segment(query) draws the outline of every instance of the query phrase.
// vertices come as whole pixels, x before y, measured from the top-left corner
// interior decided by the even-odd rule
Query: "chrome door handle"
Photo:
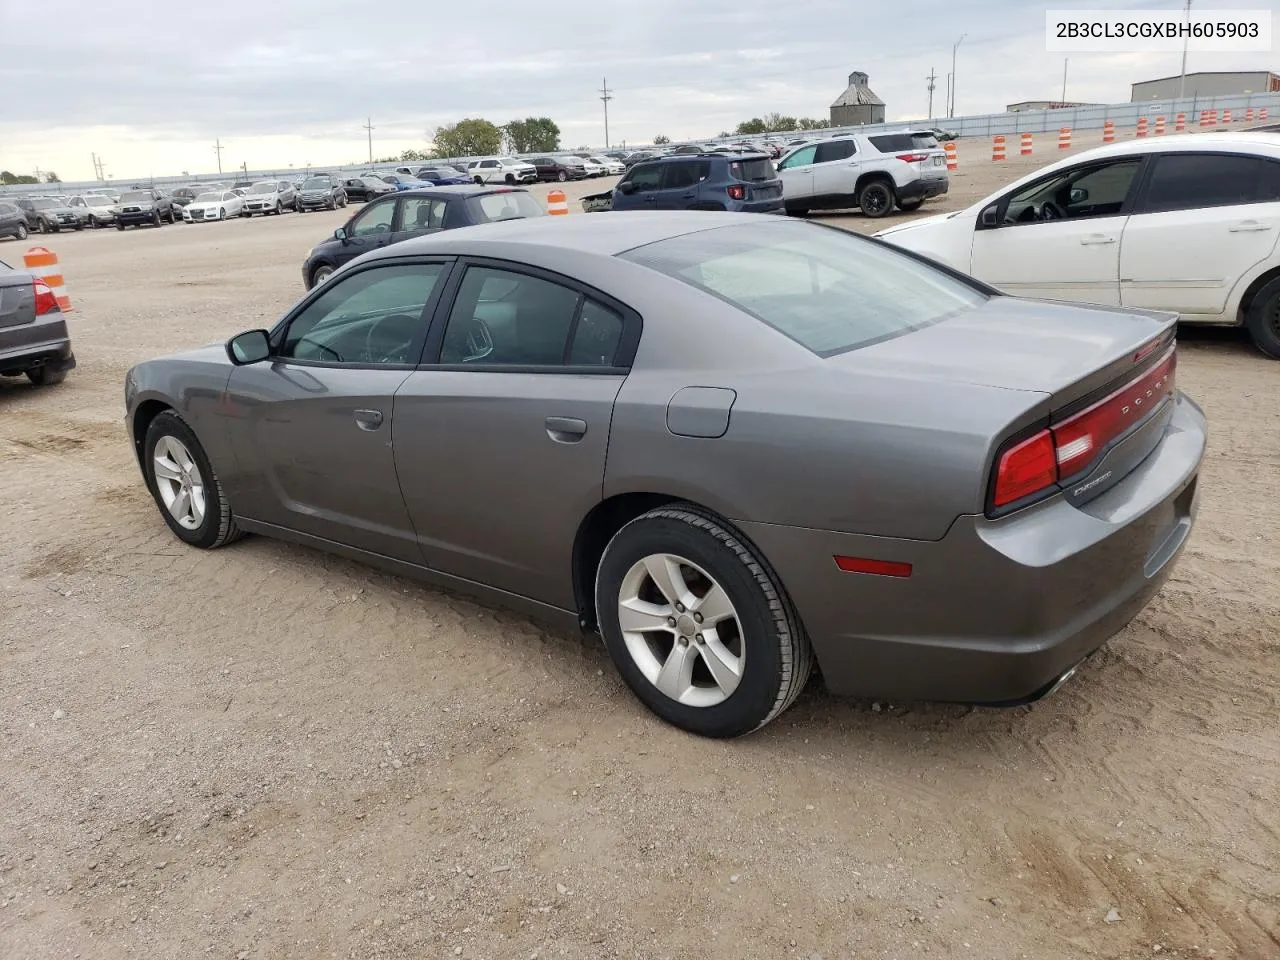
[[[1114,237],[1096,234],[1083,238],[1079,241],[1083,245],[1092,245],[1111,244],[1116,242]]]
[[[1270,230],[1272,226],[1253,220],[1248,220],[1229,227],[1229,232],[1261,232]]]
[[[547,417],[545,421],[546,432],[553,441],[560,443],[575,443],[580,441],[587,432],[588,426],[586,421],[576,418],[560,417]]]
[[[380,427],[383,421],[383,415],[381,411],[374,409],[358,409],[354,411],[354,418],[357,425],[360,429],[367,431],[375,431]]]

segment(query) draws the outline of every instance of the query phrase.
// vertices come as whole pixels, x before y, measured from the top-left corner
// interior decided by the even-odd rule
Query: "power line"
[[[604,120],[605,148],[609,150],[608,110],[608,103],[613,97],[607,86],[607,78],[602,78],[602,86],[599,99],[602,101],[604,109]]]
[[[930,74],[926,79],[928,80],[927,92],[928,90],[928,118],[932,119],[933,115],[933,96],[935,89],[936,73],[932,66]]]
[[[217,139],[213,148],[217,156],[218,173],[222,174],[221,156],[223,148],[220,143],[220,139]]]

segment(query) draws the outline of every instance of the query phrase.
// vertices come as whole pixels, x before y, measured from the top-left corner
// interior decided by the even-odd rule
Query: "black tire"
[[[515,185],[516,179],[513,174],[507,173],[504,178],[506,184],[511,185]]]
[[[274,214],[278,216],[282,215],[283,211],[283,206],[281,202],[277,200],[274,210]]]
[[[42,366],[27,370],[26,374],[31,383],[37,386],[51,386],[63,382],[68,374],[66,369],[53,369],[47,366]]]
[[[337,208],[336,202],[331,196],[327,202],[327,209],[332,210],[336,210]]]
[[[27,239],[28,235],[29,235],[28,230],[25,224],[20,222],[17,226],[16,231],[16,239],[20,241]]]
[[[45,233],[45,229],[44,222],[42,218],[38,218],[34,226],[34,233],[41,234]]]
[[[85,226],[83,223],[77,223],[74,228],[78,232],[83,230]]]
[[[803,688],[812,670],[813,651],[790,603],[768,563],[728,525],[692,504],[676,503],[650,511],[625,525],[608,544],[598,568],[595,585],[596,607],[604,642],[623,680],[650,710],[667,722],[698,735],[724,738],[742,735],[763,727],[790,706]],[[641,671],[627,649],[618,620],[618,598],[628,571],[643,558],[658,553],[671,553],[703,568],[724,590],[738,614],[745,665],[737,687],[725,700],[713,706],[687,706],[661,692]]]
[[[323,282],[334,272],[335,268],[331,265],[323,263],[313,268],[311,275],[311,289]]]
[[[561,182],[567,181],[568,175],[566,171],[562,170],[557,173],[557,180]]]
[[[204,549],[215,549],[244,536],[233,517],[221,483],[196,435],[176,412],[168,410],[155,417],[149,426],[144,441],[144,470],[148,487],[164,520],[176,536],[187,544]],[[164,505],[155,477],[154,453],[157,442],[168,435],[178,440],[186,447],[203,477],[206,505],[204,519],[199,528],[187,529],[179,524]]]
[[[118,230],[122,232],[126,229],[125,224],[121,223],[118,222],[116,225]]]
[[[921,198],[910,200],[899,200],[898,205],[899,209],[905,212],[911,212],[920,208],[925,200]]]
[[[1280,360],[1280,276],[1265,284],[1254,296],[1246,317],[1245,325],[1254,343],[1261,352],[1273,359]]]
[[[176,221],[175,215],[171,207],[167,216],[167,220],[170,225],[175,225]]]
[[[483,178],[478,175],[473,177],[475,184],[479,185],[483,185]]]
[[[881,218],[891,212],[895,204],[895,194],[892,186],[888,181],[877,179],[865,183],[858,193],[857,200],[858,205],[863,215],[872,218]]]
[[[60,225],[53,223],[49,223],[48,228],[49,232],[56,234],[60,233],[61,229]]]
[[[800,217],[807,216],[809,210],[805,207],[790,205],[786,205],[785,209],[786,215]]]
[[[153,211],[152,222],[153,226],[160,228],[163,224],[163,219],[159,211]]]
[[[101,226],[95,216],[91,215],[88,220],[90,228],[97,230]]]

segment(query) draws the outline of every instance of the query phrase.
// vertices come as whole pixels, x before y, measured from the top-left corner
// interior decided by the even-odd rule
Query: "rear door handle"
[[[577,418],[557,417],[546,417],[545,425],[548,436],[554,441],[560,443],[575,443],[579,441],[585,436],[588,426],[586,421]]]
[[[1247,220],[1229,227],[1229,232],[1261,232],[1270,230],[1272,226],[1253,220]]]
[[[692,199],[696,198],[696,193],[692,192],[689,192],[682,195],[682,199]]]
[[[361,429],[367,431],[375,431],[380,427],[383,421],[383,415],[381,411],[374,409],[358,409],[354,411],[354,416],[357,426]]]
[[[1115,237],[1098,234],[1093,234],[1081,239],[1080,242],[1083,245],[1092,245],[1111,244],[1116,242]]]

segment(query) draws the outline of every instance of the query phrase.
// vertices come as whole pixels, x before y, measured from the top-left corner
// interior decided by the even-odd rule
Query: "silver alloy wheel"
[[[683,705],[709,708],[722,703],[734,693],[742,679],[746,652],[741,622],[727,593],[708,573],[688,560],[672,554],[652,554],[634,564],[623,579],[619,593],[618,616],[624,643],[637,668],[660,692]]]
[[[172,517],[185,529],[196,530],[203,524],[207,507],[204,483],[198,466],[184,444],[175,437],[167,435],[160,438],[153,451],[153,471],[157,488],[162,501]]]

